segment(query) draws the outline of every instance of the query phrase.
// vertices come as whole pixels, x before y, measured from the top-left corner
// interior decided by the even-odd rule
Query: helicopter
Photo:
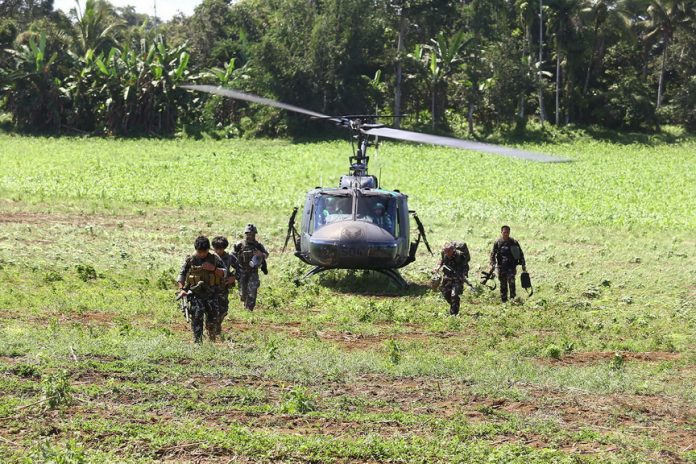
[[[352,131],[353,153],[349,158],[348,174],[341,176],[336,188],[315,188],[307,192],[300,220],[300,231],[296,227],[298,208],[294,208],[289,219],[284,252],[291,238],[295,249],[294,255],[306,264],[313,266],[297,283],[322,272],[334,269],[345,269],[375,271],[385,275],[401,288],[407,288],[408,284],[398,270],[415,261],[421,240],[432,255],[424,227],[415,210],[409,209],[407,195],[397,190],[386,190],[380,187],[378,177],[368,174],[368,147],[378,147],[379,137],[476,151],[539,162],[551,163],[566,162],[571,160],[538,153],[490,144],[391,128],[375,122],[379,116],[362,114],[338,116],[331,116],[289,104],[228,88],[210,85],[184,85],[182,88],[279,108],[330,122]],[[416,223],[417,235],[414,241],[410,240],[410,218]]]

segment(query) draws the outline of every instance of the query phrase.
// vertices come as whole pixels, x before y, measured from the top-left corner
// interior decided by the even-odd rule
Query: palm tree
[[[61,124],[62,98],[56,84],[57,74],[55,65],[58,57],[57,51],[49,56],[45,33],[41,33],[38,43],[30,35],[28,43],[20,45],[15,49],[6,50],[14,61],[14,65],[12,69],[3,70],[2,83],[0,89],[7,97],[6,107],[13,114],[13,123],[21,129],[40,130],[60,130]]]
[[[526,59],[528,63],[530,74],[532,73],[533,63],[534,64],[532,46],[532,30],[535,14],[534,8],[532,7],[531,0],[517,0],[515,4],[518,14],[518,19],[520,23],[524,25],[525,32],[523,46],[522,48],[523,60]],[[521,94],[519,97],[519,108],[518,117],[521,119],[525,117],[525,95]],[[543,109],[540,105],[540,118],[543,124],[544,117],[543,113]]]
[[[84,10],[81,10],[79,0],[76,0],[77,6],[76,12],[77,20],[77,54],[84,55],[90,48],[96,52],[107,52],[113,46],[117,44],[114,33],[125,26],[123,22],[112,19],[114,15],[110,5],[106,2],[102,0],[86,0]]]
[[[449,37],[443,31],[435,38],[431,39],[431,43],[428,47],[429,52],[426,56],[431,86],[431,106],[432,128],[435,129],[437,121],[442,117],[437,111],[438,95],[446,100],[448,79],[455,70],[457,66],[461,63],[460,52],[472,39],[467,37],[466,33],[461,30]],[[446,105],[443,101],[443,110]]]
[[[693,22],[696,15],[693,0],[651,0],[647,10],[648,16],[644,23],[649,32],[645,35],[645,39],[648,40],[658,37],[661,41],[662,53],[657,95],[656,108],[660,109],[663,97],[665,67],[667,63],[668,49],[675,32],[679,28],[685,26],[690,22]]]
[[[592,0],[591,4],[584,8],[582,12],[586,19],[586,23],[591,24],[592,32],[592,46],[585,76],[583,88],[583,95],[586,95],[589,89],[590,80],[595,62],[599,59],[598,66],[601,65],[602,57],[600,52],[604,47],[605,39],[606,41],[607,30],[615,31],[624,36],[630,34],[631,19],[624,10],[622,0]]]
[[[563,55],[567,50],[568,42],[575,31],[579,26],[579,13],[584,6],[586,0],[552,0],[547,3],[551,10],[550,22],[554,31],[554,38],[556,57],[556,75],[555,98],[555,124],[560,125],[560,98],[562,74],[561,65],[563,61]],[[568,69],[567,61],[568,57],[566,52],[565,61],[565,69]]]

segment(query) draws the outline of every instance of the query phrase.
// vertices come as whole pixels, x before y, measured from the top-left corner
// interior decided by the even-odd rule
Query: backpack
[[[455,250],[459,251],[462,255],[464,262],[468,264],[470,260],[470,254],[467,246],[465,242],[455,242]]]

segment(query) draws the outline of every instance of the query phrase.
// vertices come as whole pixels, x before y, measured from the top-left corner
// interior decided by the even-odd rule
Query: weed
[[[95,268],[90,265],[84,265],[80,264],[76,266],[76,270],[79,278],[86,283],[88,280],[96,280],[98,276]]]
[[[43,440],[30,452],[28,462],[35,463],[58,464],[84,464],[88,462],[87,456],[84,448],[71,439],[63,446],[52,445],[49,440]]]
[[[61,281],[63,280],[63,276],[59,273],[55,271],[48,271],[44,276],[43,280],[48,283],[56,282]]]
[[[402,350],[398,342],[394,339],[390,339],[385,342],[386,348],[391,364],[397,365],[401,362],[402,356]]]
[[[561,358],[562,353],[562,349],[556,345],[555,344],[551,344],[546,347],[545,352],[545,356],[549,358],[557,360]]]
[[[273,360],[277,359],[279,352],[279,346],[277,340],[273,339],[270,339],[266,344],[266,355],[269,360]]]
[[[69,376],[66,371],[62,371],[50,375],[43,379],[41,384],[42,392],[42,400],[47,409],[55,409],[72,404],[73,400],[72,392],[73,390],[69,382]]]
[[[620,353],[616,352],[613,356],[611,362],[611,368],[616,371],[622,370],[624,368],[625,364],[625,360],[624,356]]]
[[[316,397],[305,387],[298,386],[290,389],[283,394],[282,399],[281,411],[284,413],[293,414],[305,414],[317,410]]]
[[[41,372],[38,366],[33,364],[19,363],[11,368],[10,371],[14,374],[24,378],[37,378],[41,377]]]

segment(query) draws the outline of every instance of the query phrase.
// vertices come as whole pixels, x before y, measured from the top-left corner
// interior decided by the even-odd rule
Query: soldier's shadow
[[[359,270],[331,270],[323,273],[317,276],[317,282],[323,286],[330,289],[341,293],[388,297],[417,296],[423,295],[431,290],[428,286],[415,282],[409,282],[408,288],[401,288],[393,281],[385,275],[375,271]]]

